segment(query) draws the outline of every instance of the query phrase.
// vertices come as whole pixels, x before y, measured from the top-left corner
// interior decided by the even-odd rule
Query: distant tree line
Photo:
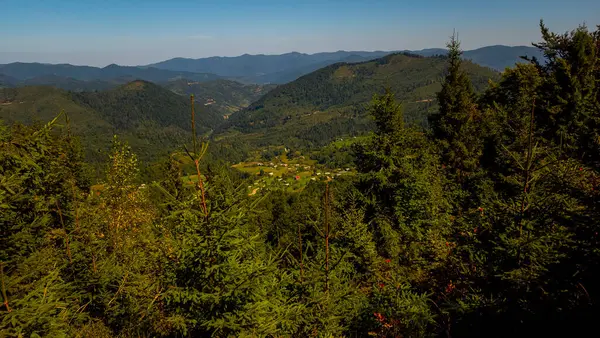
[[[63,115],[43,126],[0,125],[0,332],[2,336],[109,337],[157,336],[324,337],[524,336],[585,335],[595,332],[600,299],[600,203],[600,29],[592,32],[583,26],[563,35],[552,33],[541,23],[542,42],[538,44],[548,62],[532,61],[507,70],[483,92],[479,94],[465,71],[458,40],[450,40],[447,68],[437,99],[439,109],[429,117],[429,130],[407,122],[393,92],[374,95],[368,107],[374,131],[351,147],[357,175],[312,183],[299,193],[276,190],[247,196],[251,179],[217,160],[220,155],[243,156],[244,147],[211,147],[197,134],[182,152],[167,157],[156,166],[151,180],[140,179],[141,167],[130,147],[116,138],[106,160],[103,181],[92,187],[77,139],[59,125]]]

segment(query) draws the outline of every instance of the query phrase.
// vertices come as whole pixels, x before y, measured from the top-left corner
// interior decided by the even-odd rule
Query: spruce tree
[[[476,170],[481,152],[481,141],[479,137],[481,133],[480,125],[481,117],[476,105],[476,97],[470,80],[462,65],[460,43],[455,33],[447,45],[449,50],[447,58],[448,62],[448,67],[441,90],[437,95],[439,106],[439,112],[430,116],[430,123],[434,138],[439,141],[440,149],[443,163],[460,179],[471,172]]]
[[[545,136],[550,139],[568,154],[600,168],[600,112],[600,87],[598,83],[600,75],[600,40],[598,32],[590,32],[585,25],[565,34],[552,33],[541,20],[540,24],[543,41],[534,45],[542,50],[546,58],[545,63],[532,60],[544,75],[543,90],[540,91],[538,110],[540,114],[540,126],[544,131]]]
[[[458,304],[472,303],[472,308],[464,312],[467,318],[454,325],[459,331],[480,324],[508,335],[529,330],[545,333],[544,318],[561,318],[560,310],[580,308],[583,291],[571,277],[582,272],[569,257],[574,254],[576,238],[583,221],[578,218],[586,214],[578,187],[584,187],[590,176],[577,159],[569,157],[543,126],[548,119],[548,111],[540,108],[547,104],[538,102],[545,94],[548,74],[535,65],[519,65],[512,69],[506,70],[500,83],[493,85],[484,95],[481,103],[488,117],[490,132],[486,149],[487,171],[478,200],[479,208],[464,211],[458,251],[462,253],[454,265],[462,268],[462,277],[469,281],[471,292],[457,300]]]
[[[399,104],[395,102],[393,94],[388,93],[374,96],[370,109],[377,128],[375,132],[367,142],[356,146],[358,178],[357,187],[362,193],[362,198],[365,205],[365,221],[372,227],[378,253],[384,260],[384,272],[377,285],[382,288],[376,297],[391,297],[385,301],[387,305],[399,312],[394,313],[377,306],[378,312],[390,319],[397,320],[395,329],[407,324],[407,314],[403,312],[401,303],[411,299],[415,302],[411,305],[422,310],[420,319],[414,318],[414,322],[424,326],[411,327],[417,331],[427,326],[431,310],[422,308],[418,303],[424,299],[410,287],[436,288],[447,283],[444,279],[439,280],[436,271],[448,258],[448,244],[450,231],[449,204],[444,194],[444,179],[435,149],[431,147],[423,132],[404,127],[402,110]],[[386,285],[396,287],[388,290]]]

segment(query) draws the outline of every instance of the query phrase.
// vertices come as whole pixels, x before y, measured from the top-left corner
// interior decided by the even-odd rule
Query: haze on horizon
[[[199,58],[213,56],[235,56],[245,54],[280,54],[295,51],[305,53],[327,52],[341,50],[414,50],[443,47],[454,28],[459,32],[463,48],[468,50],[490,45],[528,45],[539,40],[539,20],[543,18],[552,31],[563,32],[583,23],[595,25],[600,14],[600,1],[586,0],[573,0],[569,2],[554,0],[510,0],[489,2],[470,0],[444,1],[342,0],[305,1],[301,4],[286,0],[259,0],[251,2],[242,0],[198,1],[177,0],[169,1],[141,0],[123,1],[112,0],[62,1],[7,0],[1,3],[0,20],[0,63],[21,62],[65,63],[80,65],[105,66],[112,63],[123,65],[142,65],[177,57]]]

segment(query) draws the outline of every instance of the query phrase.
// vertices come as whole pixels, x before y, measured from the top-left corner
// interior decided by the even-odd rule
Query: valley
[[[106,149],[112,133],[117,133],[130,143],[143,159],[151,160],[167,149],[175,149],[185,143],[184,132],[190,128],[186,116],[189,110],[189,96],[194,95],[197,108],[201,111],[200,130],[216,142],[223,143],[221,150],[232,146],[242,151],[233,157],[245,156],[254,149],[266,146],[290,146],[307,150],[325,145],[339,136],[356,136],[368,132],[373,127],[366,116],[364,104],[372,94],[389,87],[404,104],[405,117],[410,124],[427,126],[426,117],[437,109],[434,94],[439,88],[445,63],[441,57],[418,57],[444,53],[443,49],[428,49],[409,54],[391,54],[387,52],[344,52],[308,54],[293,53],[280,55],[246,55],[232,58],[176,59],[141,67],[111,65],[102,68],[83,66],[18,63],[0,65],[0,87],[3,97],[0,117],[9,123],[17,121],[31,124],[34,120],[46,121],[63,109],[71,118],[75,134],[82,135],[88,158],[94,158],[100,149]],[[465,56],[488,66],[501,59],[516,63],[517,54],[536,54],[530,50],[499,46],[466,52]],[[500,74],[467,61],[469,74],[479,90],[485,87],[490,79],[497,79]],[[138,91],[129,89],[140,80],[146,82],[145,87]],[[181,100],[158,90],[159,86],[179,95]],[[219,153],[226,161],[231,155]],[[259,83],[285,83],[279,85]],[[17,109],[14,102],[21,102]],[[258,78],[251,74],[262,74]]]
[[[245,108],[277,86],[275,85],[244,84],[230,80],[219,80],[204,82],[193,82],[184,79],[160,83],[164,87],[180,95],[186,96],[193,95],[198,103],[207,106],[211,105],[221,112],[223,116],[227,117],[236,112]]]
[[[45,76],[51,86],[16,86],[0,89],[3,96],[0,117],[10,123],[15,121],[30,123],[36,120],[47,121],[63,109],[70,117],[75,134],[81,135],[89,159],[98,158],[99,153],[108,146],[113,133],[119,134],[146,161],[153,161],[160,154],[178,149],[187,142],[186,134],[190,127],[188,115],[190,110],[189,96],[194,95],[199,118],[199,133],[211,138],[216,147],[212,149],[238,148],[238,154],[234,156],[215,150],[215,155],[226,161],[247,157],[252,151],[268,146],[286,146],[305,151],[323,146],[341,136],[359,136],[373,129],[364,105],[373,94],[389,87],[404,104],[406,120],[411,124],[426,126],[427,116],[437,108],[433,95],[439,88],[444,69],[444,59],[439,57],[423,57],[411,54],[394,54],[372,61],[364,61],[365,56],[360,56],[362,62],[337,64],[324,67],[287,84],[278,86],[273,85],[245,84],[226,79],[209,80],[173,79],[165,81],[159,77],[152,77],[157,83],[141,80],[125,82],[104,82],[100,79],[91,80],[92,74],[108,70],[90,67],[79,70],[81,79],[64,82],[59,75]],[[486,86],[488,81],[498,78],[498,73],[466,61],[467,70],[479,91]],[[6,68],[14,76],[30,76],[39,71],[36,67],[27,71],[24,63]],[[81,90],[80,83],[103,84],[92,91]],[[57,66],[58,74],[73,71],[73,67]],[[126,71],[132,67],[115,68],[113,72]],[[155,74],[155,70],[141,69],[141,73]],[[170,76],[171,70],[160,70]],[[23,102],[17,107],[14,102]]]
[[[587,21],[600,7],[595,4],[546,2],[539,4],[473,2],[292,2],[273,1],[165,2],[67,2],[22,0],[1,5],[0,85],[0,337],[130,338],[137,337],[404,337],[583,337],[595,332],[600,303],[600,32],[572,19]],[[575,27],[571,31],[555,33],[540,19],[541,14],[558,28]],[[496,42],[526,44],[533,35],[538,42],[528,46],[482,45]],[[463,50],[455,27],[459,27],[468,50]]]
[[[249,175],[253,184],[247,187],[250,195],[262,195],[270,191],[282,190],[290,192],[301,192],[310,182],[329,182],[338,178],[357,174],[351,161],[343,163],[332,161],[322,161],[322,157],[328,147],[321,149],[314,149],[304,154],[298,150],[294,151],[285,147],[276,146],[261,149],[256,151],[245,161],[232,165],[233,168]],[[348,153],[346,148],[342,151],[337,147],[338,152]],[[346,143],[347,147],[354,142]],[[335,147],[334,143],[329,147]]]

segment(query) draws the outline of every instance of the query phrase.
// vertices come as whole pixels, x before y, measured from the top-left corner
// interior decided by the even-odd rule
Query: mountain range
[[[447,49],[433,48],[413,51],[406,50],[398,51],[376,51],[372,52],[358,51],[342,51],[327,53],[306,54],[294,52],[280,55],[244,55],[236,57],[213,57],[197,59],[176,58],[145,66],[174,71],[213,73],[221,76],[233,78],[244,82],[259,83],[287,83],[301,76],[316,70],[338,62],[361,62],[376,59],[393,53],[402,52],[425,56],[442,55],[447,53]],[[521,56],[535,57],[541,60],[544,56],[537,48],[524,46],[513,47],[500,45],[496,45],[465,51],[463,57],[485,67],[500,71],[521,61]]]
[[[57,64],[25,63],[18,62],[0,65],[0,85],[4,87],[30,85],[50,85],[69,90],[98,90],[115,87],[136,80],[142,80],[154,82],[163,82],[185,78],[191,81],[208,81],[222,78],[218,75],[195,72],[174,71],[149,67],[143,67],[121,66],[113,64],[102,68],[86,66],[76,66],[68,64]]]
[[[81,66],[14,63],[0,66],[0,97],[0,117],[8,122],[49,121],[61,110],[66,111],[87,148],[88,156],[95,157],[94,152],[106,146],[113,134],[122,135],[143,159],[153,159],[159,153],[166,153],[189,139],[190,94],[196,95],[198,130],[220,143],[253,148],[281,144],[296,147],[321,146],[343,135],[357,135],[372,129],[366,106],[373,94],[389,88],[404,105],[406,119],[409,123],[426,125],[427,116],[438,108],[434,95],[440,88],[446,66],[445,49],[428,49],[418,53],[355,52],[322,53],[311,56],[295,53],[278,56],[245,56],[220,59],[223,68],[176,70],[159,68],[166,64],[149,67],[125,67],[113,65],[102,68]],[[516,55],[523,55],[534,50],[529,48],[494,46],[464,53],[465,58],[472,58],[463,64],[478,91],[486,87],[490,79],[497,79],[500,74],[488,65],[519,61]],[[285,78],[291,82],[282,85],[246,84],[226,78],[237,73],[236,79],[246,81],[259,71],[262,79]],[[227,64],[237,60],[246,65],[227,69]],[[222,73],[216,75],[202,70]]]
[[[279,55],[243,55],[235,57],[213,57],[197,59],[176,58],[149,65],[135,67],[131,66],[121,66],[113,64],[102,68],[86,66],[76,66],[67,64],[15,63],[0,65],[0,87],[9,87],[31,85],[49,85],[68,90],[77,91],[103,90],[121,85],[137,79],[159,83],[166,83],[170,81],[183,80],[190,82],[203,82],[221,79],[227,79],[249,84],[280,84],[287,83],[321,68],[340,62],[352,63],[368,61],[393,53],[392,51],[340,51],[327,53],[305,54],[296,52]],[[538,48],[522,46],[514,47],[496,45],[465,51],[463,57],[485,67],[500,71],[521,61],[521,55],[544,59]],[[446,53],[445,49],[434,48],[415,51],[401,51],[424,56],[441,55]]]

